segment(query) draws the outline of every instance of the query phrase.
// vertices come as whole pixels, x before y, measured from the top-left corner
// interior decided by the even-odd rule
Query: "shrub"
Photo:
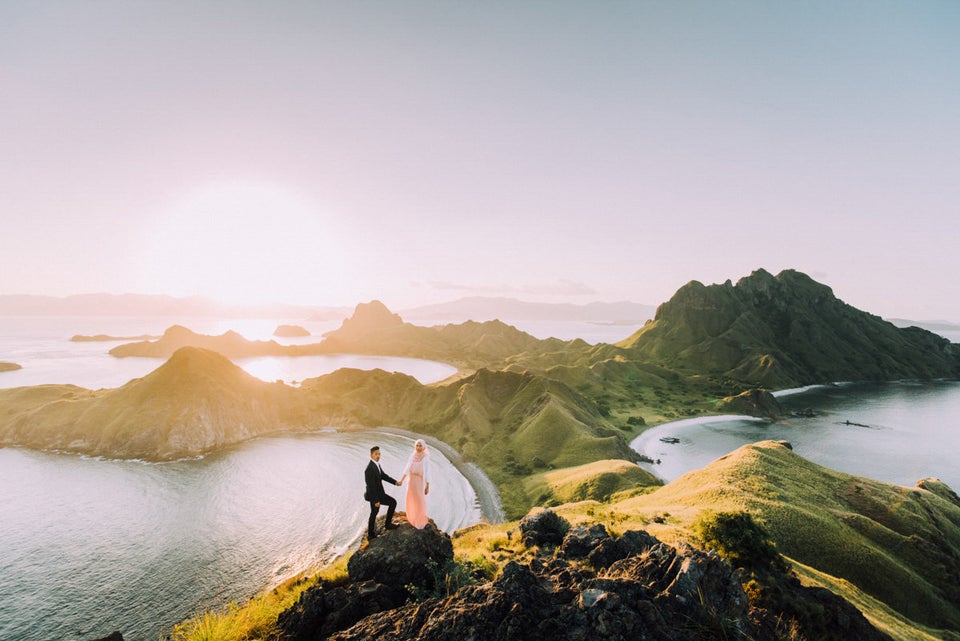
[[[542,511],[526,515],[520,522],[519,527],[523,543],[529,547],[537,545],[552,544],[559,545],[570,528],[569,522],[551,510],[547,509]]]
[[[736,567],[752,570],[774,569],[785,572],[788,566],[776,549],[766,530],[746,512],[721,512],[704,515],[694,524],[694,530],[708,549],[713,549],[724,558]]]

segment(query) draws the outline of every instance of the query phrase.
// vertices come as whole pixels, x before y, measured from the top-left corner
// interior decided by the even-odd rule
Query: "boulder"
[[[564,538],[557,555],[572,559],[587,559],[591,566],[599,570],[625,558],[640,554],[660,542],[644,531],[628,531],[619,537],[610,537],[603,525],[595,524],[591,526],[582,525],[571,529]]]
[[[764,389],[751,389],[734,396],[724,398],[722,402],[724,411],[777,420],[782,414],[782,409],[776,398],[768,391]]]
[[[538,510],[534,509],[520,520],[519,527],[522,541],[527,547],[547,545],[560,545],[570,528],[570,523],[549,509]]]
[[[362,549],[356,552],[348,561],[348,574],[352,583],[371,580],[402,590],[409,587],[428,591],[434,588],[435,576],[453,561],[453,549],[450,537],[438,529],[431,519],[423,529],[417,529],[402,520],[395,529],[386,531],[371,541]]]
[[[311,641],[325,638],[335,632],[349,628],[366,617],[402,606],[418,592],[428,592],[434,589],[436,580],[453,560],[453,549],[450,537],[438,529],[432,519],[421,531],[406,523],[398,524],[397,528],[385,532],[353,554],[348,562],[348,580],[343,586],[322,582],[305,590],[296,604],[279,615],[276,625],[281,639],[288,641]]]

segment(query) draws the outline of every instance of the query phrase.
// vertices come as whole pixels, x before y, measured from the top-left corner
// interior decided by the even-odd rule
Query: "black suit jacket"
[[[366,488],[364,496],[365,500],[372,502],[380,502],[383,498],[387,496],[382,485],[384,480],[396,485],[396,481],[382,470],[376,462],[371,459],[365,471],[365,480]]]

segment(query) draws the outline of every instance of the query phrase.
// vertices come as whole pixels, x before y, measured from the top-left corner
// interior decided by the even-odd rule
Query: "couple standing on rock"
[[[365,471],[366,490],[364,496],[365,500],[369,502],[371,510],[368,522],[368,541],[376,537],[376,520],[381,504],[385,504],[387,508],[385,528],[390,530],[396,527],[392,520],[397,504],[396,500],[385,492],[382,482],[386,481],[400,487],[409,474],[410,480],[407,488],[405,509],[407,521],[417,529],[423,529],[428,521],[426,510],[426,496],[429,492],[430,481],[429,466],[429,453],[423,439],[417,439],[414,445],[414,449],[398,482],[383,471],[379,463],[381,455],[379,445],[370,448],[370,460]]]

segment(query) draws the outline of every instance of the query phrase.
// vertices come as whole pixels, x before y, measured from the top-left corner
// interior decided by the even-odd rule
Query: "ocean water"
[[[664,424],[647,430],[631,443],[632,448],[660,463],[641,465],[666,481],[703,466],[745,444],[767,439],[788,440],[796,453],[828,468],[891,483],[912,486],[921,478],[938,477],[956,490],[960,490],[960,467],[955,459],[960,447],[960,381],[904,382],[873,384],[866,383],[817,386],[800,391],[777,394],[785,413],[813,410],[813,418],[790,416],[779,421],[738,417],[703,417]],[[679,443],[664,443],[660,437],[678,437]]]
[[[412,448],[412,440],[392,433],[327,431],[313,434],[260,439],[203,458],[162,464],[97,459],[0,447],[0,630],[0,639],[13,641],[90,640],[120,629],[127,641],[154,641],[190,615],[246,598],[297,573],[341,555],[360,539],[370,510],[363,498],[363,473],[372,443],[381,445],[383,470],[398,478]],[[476,494],[470,484],[441,453],[435,450],[428,514],[448,533],[482,520]],[[405,488],[388,488],[403,510]]]

